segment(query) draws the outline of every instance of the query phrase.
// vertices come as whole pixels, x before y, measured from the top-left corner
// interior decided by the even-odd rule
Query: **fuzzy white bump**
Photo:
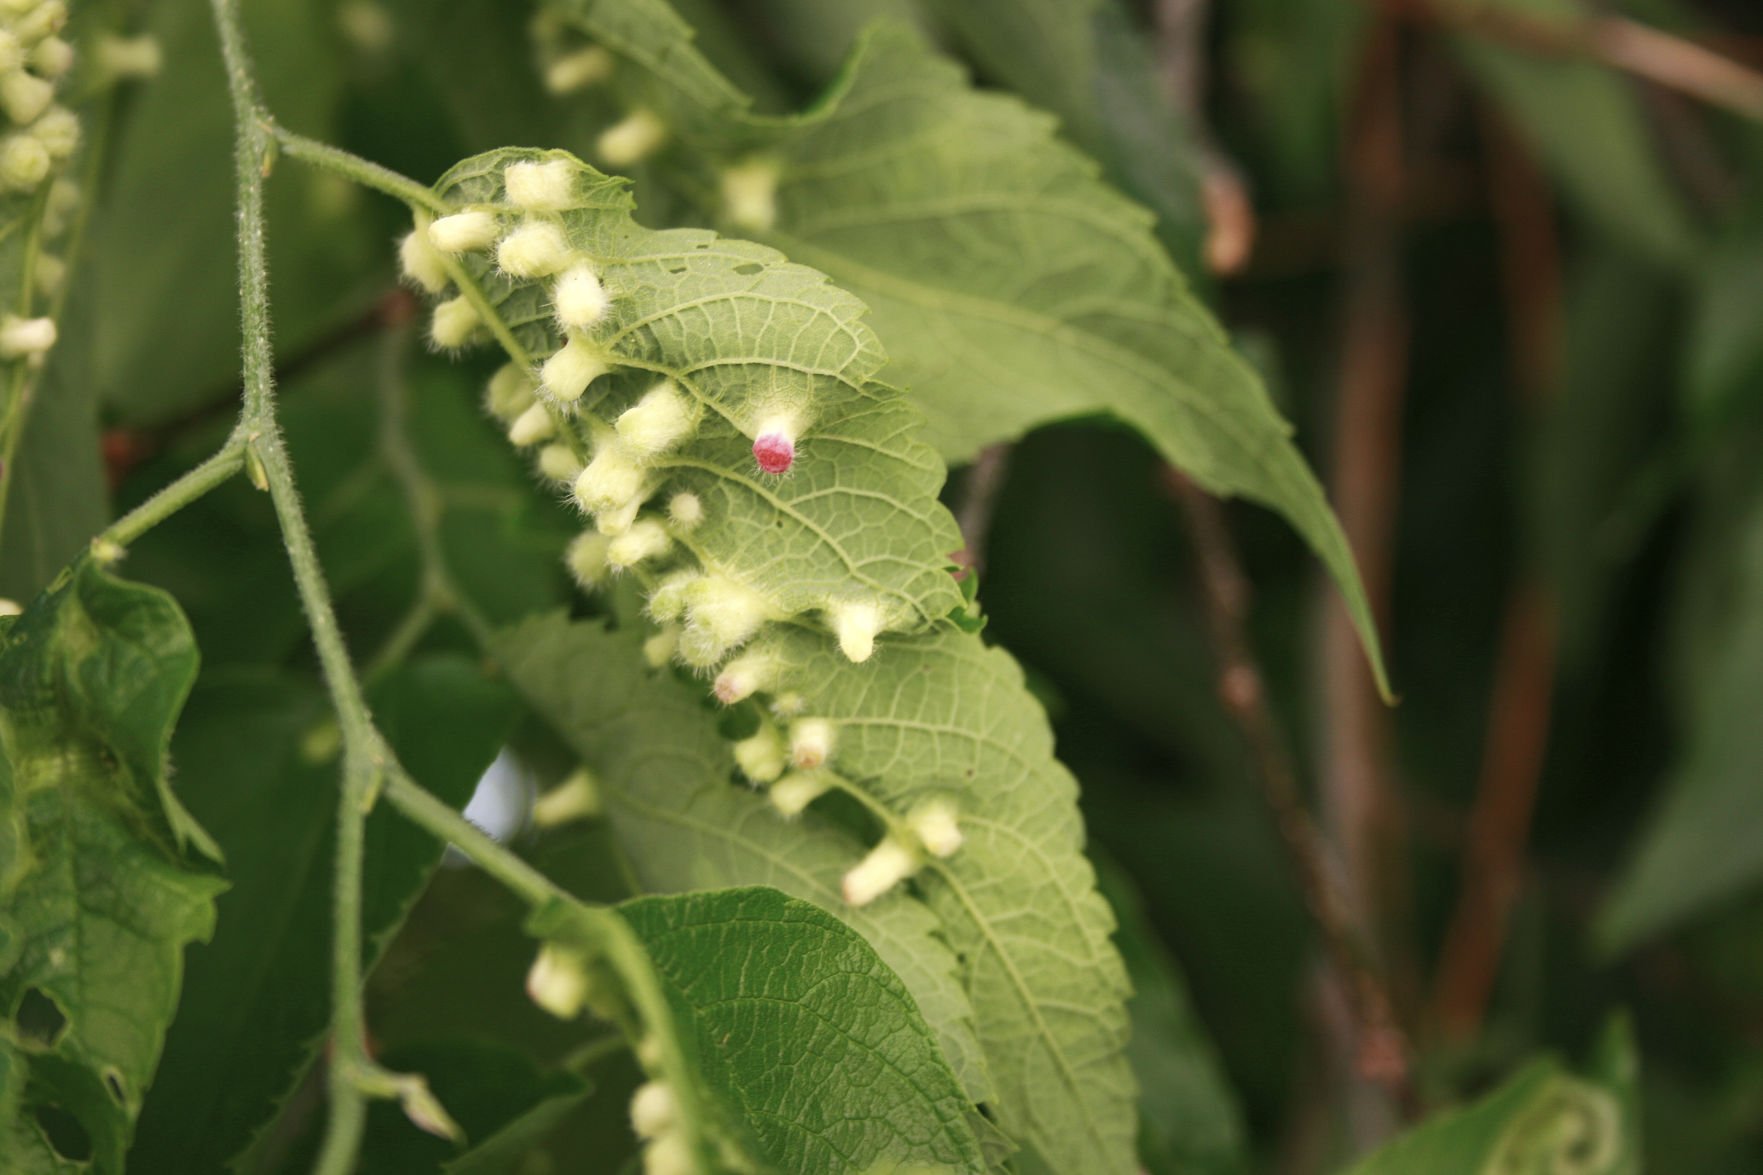
[[[670,521],[680,532],[689,532],[697,527],[705,518],[705,510],[701,499],[696,494],[689,491],[683,491],[673,495],[668,504],[667,510]]]
[[[598,84],[610,76],[615,60],[610,52],[601,46],[589,46],[556,58],[546,67],[543,80],[547,90],[554,95],[563,95],[577,92]]]
[[[868,905],[917,872],[922,863],[918,855],[909,847],[892,837],[880,841],[861,862],[846,873],[842,880],[842,894],[848,904],[859,907]]]
[[[951,857],[964,843],[964,835],[959,827],[957,807],[950,799],[934,798],[922,802],[914,807],[907,817],[908,826],[927,851],[939,858]]]
[[[842,653],[852,662],[863,662],[873,654],[876,636],[883,628],[884,619],[880,607],[871,602],[841,601],[828,608],[828,616]]]
[[[438,252],[431,244],[425,229],[417,228],[408,233],[400,240],[398,252],[402,275],[407,281],[430,294],[439,294],[449,286],[450,278]]]
[[[611,540],[596,531],[585,531],[569,544],[565,557],[566,565],[578,585],[585,589],[593,589],[603,581],[609,569],[608,548]]]
[[[557,159],[543,162],[530,161],[511,164],[504,170],[504,185],[508,201],[524,209],[536,211],[556,211],[568,207],[574,198],[574,167],[568,160]]]
[[[755,784],[768,783],[779,778],[786,768],[786,749],[782,738],[777,729],[769,724],[764,724],[757,733],[734,744],[733,752],[738,768]]]
[[[535,403],[514,420],[508,430],[508,439],[512,445],[524,448],[549,439],[556,434],[556,422],[550,409],[545,404]]]
[[[434,220],[428,227],[429,241],[435,248],[445,253],[460,253],[484,249],[495,241],[498,231],[497,220],[489,211],[475,209],[451,214]]]
[[[547,276],[569,265],[572,255],[569,245],[560,227],[548,221],[528,220],[512,229],[499,243],[496,254],[498,268],[513,277],[530,278]]]
[[[796,818],[817,799],[831,788],[823,774],[803,772],[791,772],[773,783],[769,789],[768,798],[771,805],[778,813],[788,819]]]
[[[776,200],[779,172],[778,164],[769,160],[753,160],[722,171],[720,183],[724,217],[731,223],[743,229],[756,232],[768,231],[774,227],[777,215]]]
[[[638,458],[650,458],[671,449],[691,434],[696,424],[697,414],[695,402],[679,391],[671,381],[664,380],[653,387],[619,417],[614,430]]]
[[[639,1138],[654,1139],[670,1129],[678,1119],[678,1103],[671,1086],[664,1081],[650,1081],[638,1086],[631,1100],[630,1114],[633,1131]]]
[[[56,322],[49,317],[24,318],[8,314],[0,323],[0,357],[14,359],[45,354],[55,345],[58,335]]]
[[[835,730],[830,722],[824,719],[803,719],[790,726],[790,756],[792,764],[799,769],[813,769],[824,765],[831,756],[836,740]]]
[[[583,509],[594,514],[616,509],[641,494],[645,476],[642,468],[618,444],[602,444],[575,482],[574,496]]]
[[[665,123],[657,114],[647,109],[638,109],[603,132],[597,142],[597,153],[608,165],[617,168],[636,163],[649,156],[665,143],[668,136],[668,129]]]
[[[552,293],[552,300],[558,322],[566,329],[583,329],[597,324],[604,319],[610,306],[610,299],[594,267],[586,262],[577,262],[564,270],[556,280]]]
[[[672,547],[671,537],[661,523],[652,518],[644,518],[635,522],[629,529],[611,541],[607,556],[609,565],[615,569],[627,569],[649,559],[663,555]]]
[[[545,361],[539,372],[540,383],[547,392],[560,401],[571,402],[578,400],[593,381],[611,370],[604,354],[592,344],[578,337],[573,337]]]
[[[577,953],[545,943],[541,948],[527,975],[526,989],[529,996],[541,1009],[560,1019],[569,1020],[579,1015],[587,1001],[589,981],[584,965]]]

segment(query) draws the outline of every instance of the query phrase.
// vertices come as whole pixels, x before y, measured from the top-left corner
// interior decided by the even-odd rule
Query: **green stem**
[[[105,530],[94,541],[94,546],[109,544],[126,547],[164,520],[230,479],[242,468],[245,462],[246,444],[241,433],[235,432],[220,450],[136,507]]]
[[[435,836],[456,846],[484,871],[535,908],[552,899],[575,900],[516,854],[468,821],[464,816],[417,784],[400,769],[394,768],[389,774],[384,795],[387,801],[413,822]]]
[[[361,1074],[372,1069],[365,1046],[360,935],[365,816],[385,755],[353,671],[301,504],[276,417],[263,202],[264,173],[273,145],[256,95],[251,64],[237,19],[236,0],[211,0],[226,69],[235,125],[235,152],[244,393],[240,430],[264,474],[344,742],[344,767],[339,806],[333,930],[333,1059],[330,1071],[330,1112],[317,1171],[324,1175],[344,1175],[353,1168],[365,1120]]]
[[[428,188],[388,168],[343,150],[288,130],[269,121],[267,126],[275,141],[286,154],[399,200],[413,207],[437,213],[449,212],[449,206]]]

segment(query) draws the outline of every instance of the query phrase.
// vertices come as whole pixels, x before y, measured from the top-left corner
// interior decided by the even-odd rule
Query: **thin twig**
[[[1538,16],[1503,5],[1442,0],[1379,0],[1381,9],[1392,16],[1477,35],[1515,49],[1544,56],[1586,58],[1681,92],[1711,105],[1763,122],[1763,74],[1701,45],[1621,16]]]
[[[1472,1038],[1482,1022],[1499,969],[1509,917],[1523,877],[1524,852],[1546,753],[1556,661],[1554,606],[1532,568],[1523,568],[1509,592],[1498,649],[1483,755],[1462,861],[1458,902],[1447,929],[1432,995],[1432,1018],[1447,1037],[1460,1040]],[[1554,390],[1559,378],[1563,333],[1560,250],[1549,184],[1514,136],[1492,116],[1485,120],[1492,201],[1500,230],[1514,390],[1532,408]]]
[[[264,177],[273,149],[238,19],[237,0],[211,0],[227,74],[234,119],[243,383],[242,429],[248,450],[267,483],[324,677],[337,714],[344,747],[342,782],[339,799],[334,903],[332,997],[333,1052],[329,1078],[330,1111],[317,1168],[324,1175],[342,1175],[353,1168],[366,1118],[366,1085],[380,1074],[369,1058],[362,1005],[361,907],[366,812],[388,753],[373,726],[350,661],[299,497],[276,415],[263,199]]]
[[[1219,669],[1219,697],[1241,735],[1327,953],[1351,1004],[1357,1029],[1356,1069],[1405,1105],[1412,1101],[1408,1046],[1383,980],[1375,969],[1336,876],[1327,863],[1328,850],[1303,801],[1294,764],[1269,708],[1263,678],[1244,629],[1251,595],[1219,504],[1173,468],[1164,478],[1181,509],[1193,539],[1210,635]]]
[[[1399,210],[1405,171],[1397,36],[1386,24],[1368,35],[1349,154],[1349,219],[1346,227],[1342,349],[1329,479],[1332,498],[1359,567],[1373,612],[1383,626],[1392,575],[1394,523],[1400,476],[1400,426],[1410,332],[1402,288]],[[1389,715],[1360,653],[1358,638],[1345,608],[1332,593],[1325,607],[1320,658],[1325,709],[1322,785],[1323,820],[1340,848],[1350,905],[1367,928],[1381,925],[1383,883],[1395,853],[1398,816],[1390,762]]]
[[[967,471],[956,513],[958,525],[965,543],[964,550],[957,557],[961,564],[983,573],[987,541],[998,498],[1008,471],[1012,447],[1007,441],[989,446],[981,451]]]

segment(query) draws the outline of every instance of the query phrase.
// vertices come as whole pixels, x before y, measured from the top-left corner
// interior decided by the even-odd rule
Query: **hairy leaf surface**
[[[705,571],[730,578],[761,595],[781,615],[819,611],[857,593],[887,611],[891,628],[923,628],[962,606],[960,592],[945,570],[946,556],[961,544],[952,520],[935,499],[944,472],[933,451],[916,438],[919,417],[903,396],[871,379],[885,360],[856,299],[770,249],[696,230],[649,231],[635,224],[625,182],[602,175],[565,153],[504,150],[475,157],[453,168],[436,186],[437,195],[459,208],[493,208],[506,229],[526,219],[554,222],[563,230],[574,256],[592,262],[612,301],[607,318],[582,334],[616,369],[593,383],[579,406],[591,414],[567,425],[594,434],[596,449],[607,443],[607,424],[664,376],[690,395],[700,416],[690,434],[649,463],[647,494],[690,491],[704,504],[704,525],[675,537]],[[508,277],[475,254],[465,264],[524,350],[540,360],[561,346],[547,282]],[[510,166],[533,162],[565,165],[572,174],[570,202],[555,213],[519,219],[505,201],[504,176]],[[789,475],[773,478],[755,465],[751,442],[768,417],[795,414],[805,425]]]
[[[0,1150],[18,1157],[17,1171],[65,1170],[62,1158],[89,1158],[95,1172],[118,1172],[180,994],[185,945],[207,939],[214,926],[214,899],[226,886],[205,862],[219,852],[171,792],[166,758],[171,729],[195,676],[198,657],[187,624],[169,595],[113,578],[83,560],[18,618],[0,622],[0,955],[0,1112]]]
[[[892,360],[888,373],[922,404],[938,451],[955,461],[1049,421],[1095,413],[1113,414],[1142,432],[1164,457],[1214,494],[1246,496],[1283,514],[1317,552],[1340,587],[1381,679],[1376,636],[1352,557],[1325,497],[1259,380],[1191,292],[1154,236],[1150,214],[1098,180],[1096,164],[1055,138],[1052,120],[1012,98],[979,92],[908,30],[884,25],[865,40],[837,85],[811,112],[795,119],[760,118],[725,97],[709,105],[662,74],[630,70],[629,100],[662,111],[679,137],[693,146],[692,161],[678,160],[676,181],[725,229],[769,242],[800,261],[824,270],[867,302]],[[670,62],[694,56],[687,38],[664,46],[606,19],[607,5],[558,0],[580,28],[640,65],[665,53]],[[770,202],[730,198],[731,169],[761,169],[770,176]]]
[[[633,900],[618,907],[646,947],[698,1066],[697,1077],[750,1133],[759,1153],[778,1170],[858,1172],[927,1163],[951,1171],[984,1171],[979,1147],[965,1121],[969,1106],[905,987],[860,936],[824,910],[770,888],[748,888]]]
[[[949,860],[933,862],[916,880],[921,899],[938,917],[972,1004],[999,1126],[1053,1170],[1125,1170],[1132,1155],[1134,1085],[1124,1057],[1126,975],[1108,937],[1114,923],[1083,854],[1074,782],[1052,756],[1050,734],[1013,661],[968,634],[952,631],[886,642],[871,663],[852,667],[816,632],[793,628],[764,637],[787,667],[777,692],[800,694],[809,714],[832,720],[840,734],[834,766],[869,803],[902,815],[920,797],[955,797],[967,843]],[[530,623],[500,648],[513,680],[606,777],[621,831],[628,828],[669,885],[705,884],[730,877],[782,885],[840,911],[890,958],[901,935],[918,936],[918,916],[888,910],[917,903],[896,893],[855,911],[839,905],[833,878],[862,857],[852,838],[813,821],[787,827],[756,798],[729,782],[729,754],[716,746],[715,719],[671,678],[640,689],[633,641],[555,620]],[[943,966],[921,938],[918,971],[934,979]],[[650,713],[665,717],[661,730],[644,730]]]

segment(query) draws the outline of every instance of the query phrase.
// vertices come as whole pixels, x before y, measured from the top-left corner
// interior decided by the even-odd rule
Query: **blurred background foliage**
[[[1158,213],[1160,235],[1267,378],[1340,510],[1379,608],[1400,706],[1377,706],[1300,543],[1269,514],[1232,506],[1228,514],[1253,590],[1251,633],[1271,702],[1391,983],[1429,1107],[1484,1092],[1539,1051],[1593,1056],[1612,1013],[1626,1009],[1639,1045],[1644,1144],[1655,1171],[1763,1171],[1763,416],[1763,12],[1748,0],[1500,0],[1468,8],[1436,0],[1090,0],[695,0],[679,5],[715,61],[771,110],[811,104],[860,28],[878,16],[916,22],[989,84],[1048,109],[1116,184]],[[1024,661],[1074,773],[1134,969],[1147,1161],[1155,1171],[1324,1170],[1387,1130],[1339,1054],[1313,930],[1218,686],[1190,540],[1151,449],[1122,428],[1077,420],[1041,430],[1010,449],[983,557],[988,634]],[[555,554],[570,526],[476,413],[480,371],[422,355],[391,270],[398,208],[286,164],[270,184],[271,258],[289,444],[353,648],[386,695],[462,706],[454,762],[479,770],[509,731],[537,779],[555,778],[568,759],[461,665],[475,646],[445,621],[404,669],[376,674],[375,655],[419,591],[416,544],[438,542],[481,613],[498,622],[570,600]],[[0,594],[27,600],[100,524],[206,454],[229,422],[236,374],[227,106],[205,5],[159,2],[144,10],[172,68],[119,103],[80,281],[107,310],[70,316],[25,443],[0,560]],[[240,781],[226,743],[248,722],[255,774],[281,788],[325,763],[325,718],[267,500],[238,483],[172,521],[130,558],[129,574],[171,588],[194,622],[205,674],[177,736],[180,793],[235,863],[297,842],[296,896],[242,883],[223,899],[216,945],[191,953],[190,989],[225,981],[230,939],[262,909],[323,920],[324,803],[292,808],[281,825],[227,818]],[[257,0],[245,6],[270,105],[287,124],[427,181],[465,154],[507,143],[587,149],[611,113],[541,87],[522,3]],[[442,871],[376,974],[374,1023],[384,1048],[420,1057],[460,1119],[501,1122],[508,1093],[567,1109],[586,1086],[536,1074],[573,1045],[518,996],[527,951],[505,899],[469,873]],[[1742,66],[1725,93],[1689,95],[1608,60],[1631,21]],[[608,854],[532,846],[587,897],[623,895]],[[217,1059],[213,1026],[179,1019],[155,1094]],[[282,1111],[258,1158],[296,1154],[316,1108],[310,1088],[260,1093]],[[548,1144],[561,1160],[603,1143],[624,1097],[593,1098]],[[319,983],[317,958],[252,997],[310,1038],[324,1020],[289,994]],[[432,1036],[432,1025],[470,1020],[501,1041],[494,1059]],[[181,1144],[148,1102],[136,1158]],[[585,1079],[610,1091],[636,1080],[622,1059]],[[663,223],[671,205],[637,176],[643,217]],[[428,1169],[380,1137],[383,1170]],[[390,880],[385,923],[414,892]]]

